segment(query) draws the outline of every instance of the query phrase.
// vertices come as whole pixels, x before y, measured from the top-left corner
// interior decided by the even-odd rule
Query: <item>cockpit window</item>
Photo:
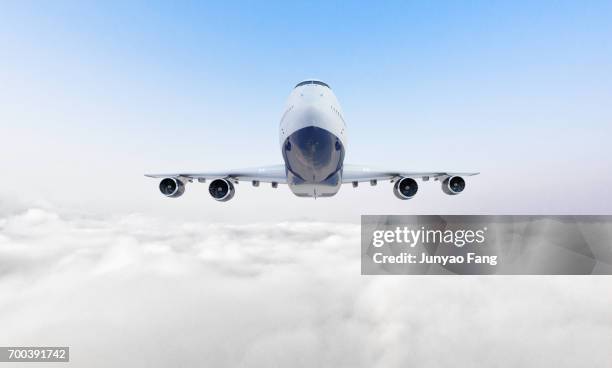
[[[328,88],[331,89],[329,85],[323,82],[315,80],[307,80],[309,81],[305,81],[298,83],[295,87],[295,88],[306,85],[320,85]]]

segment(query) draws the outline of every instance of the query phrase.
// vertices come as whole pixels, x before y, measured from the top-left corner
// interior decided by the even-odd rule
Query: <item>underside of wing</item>
[[[144,176],[155,178],[172,178],[192,181],[193,180],[197,180],[201,181],[217,179],[226,179],[234,182],[245,181],[286,184],[287,180],[285,165],[274,165],[272,166],[264,166],[260,167],[225,171],[211,172],[185,172],[158,174],[147,174]]]
[[[347,183],[364,182],[376,180],[394,180],[402,178],[420,178],[424,180],[432,179],[437,180],[445,179],[449,177],[460,176],[470,176],[480,174],[477,172],[465,172],[443,171],[417,171],[395,170],[386,170],[371,168],[367,166],[357,165],[344,165],[342,179],[343,183]]]
[[[370,182],[370,185],[376,185],[379,180],[389,180],[394,183],[393,188],[393,192],[396,197],[402,200],[412,199],[416,194],[419,186],[415,179],[421,178],[424,181],[432,180],[441,182],[441,188],[444,193],[450,195],[456,195],[464,191],[466,183],[463,177],[477,175],[478,172],[433,171],[421,171],[389,170],[373,169],[366,166],[352,165],[347,165],[343,168],[342,183],[352,183],[353,187],[357,187],[359,182]]]
[[[253,186],[259,186],[260,182],[271,183],[273,188],[277,188],[279,183],[286,184],[287,182],[286,170],[284,165],[276,165],[253,168],[213,172],[185,172],[154,174],[147,174],[144,176],[155,178],[161,178],[159,185],[159,189],[164,196],[172,198],[177,198],[184,194],[187,184],[196,180],[201,183],[205,182],[210,179],[208,190],[213,199],[220,202],[226,202],[233,198],[235,193],[235,185],[242,181],[248,181],[252,182]]]

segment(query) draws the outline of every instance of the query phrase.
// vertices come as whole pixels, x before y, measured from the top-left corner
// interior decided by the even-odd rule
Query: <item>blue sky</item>
[[[182,3],[122,2],[26,3],[4,3],[0,12],[0,150],[7,159],[0,162],[0,170],[20,183],[1,183],[2,192],[28,201],[53,202],[87,211],[137,211],[231,220],[237,212],[247,220],[259,219],[258,208],[265,202],[274,213],[269,219],[304,218],[357,221],[361,213],[611,213],[612,162],[607,145],[612,132],[612,26],[609,21],[612,10],[610,2],[387,2],[380,4],[349,2]],[[236,200],[224,205],[206,199],[206,186],[191,187],[180,201],[166,201],[156,193],[156,183],[139,176],[148,171],[206,170],[280,163],[277,128],[285,99],[295,82],[312,76],[330,83],[344,108],[349,128],[348,162],[409,169],[478,170],[484,174],[469,181],[467,193],[451,198],[443,195],[436,184],[424,182],[418,197],[408,203],[394,199],[389,185],[354,190],[346,186],[336,198],[318,202],[293,197],[286,187],[276,191],[239,186]],[[56,183],[71,183],[69,189]]]

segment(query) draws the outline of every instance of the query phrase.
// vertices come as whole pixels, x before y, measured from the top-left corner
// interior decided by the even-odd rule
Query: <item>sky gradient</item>
[[[612,133],[612,26],[609,22],[612,6],[609,2],[461,3],[387,2],[374,8],[365,3],[199,3],[107,2],[96,4],[77,2],[40,3],[4,3],[0,12],[0,147],[3,178],[0,189],[5,196],[32,203],[98,212],[136,212],[221,221],[308,219],[358,222],[360,214],[464,213],[525,214],[612,213],[612,162],[607,144]],[[179,200],[162,199],[155,181],[141,176],[147,172],[216,170],[282,163],[278,141],[278,124],[286,97],[295,83],[313,76],[330,83],[344,108],[349,134],[346,162],[412,170],[476,170],[483,174],[468,181],[466,192],[459,196],[444,196],[437,184],[424,182],[414,200],[400,202],[392,194],[390,184],[354,189],[346,185],[335,198],[318,200],[295,198],[284,185],[277,190],[239,185],[234,201],[216,204],[207,194],[207,185],[191,185]]]

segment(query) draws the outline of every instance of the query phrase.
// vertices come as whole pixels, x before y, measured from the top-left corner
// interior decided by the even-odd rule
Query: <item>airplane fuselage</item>
[[[328,85],[322,82],[310,80],[298,84],[291,93],[288,99],[285,111],[280,121],[280,145],[287,172],[287,183],[294,194],[303,197],[326,197],[336,195],[342,183],[342,173],[347,137],[346,126],[338,100]]]

